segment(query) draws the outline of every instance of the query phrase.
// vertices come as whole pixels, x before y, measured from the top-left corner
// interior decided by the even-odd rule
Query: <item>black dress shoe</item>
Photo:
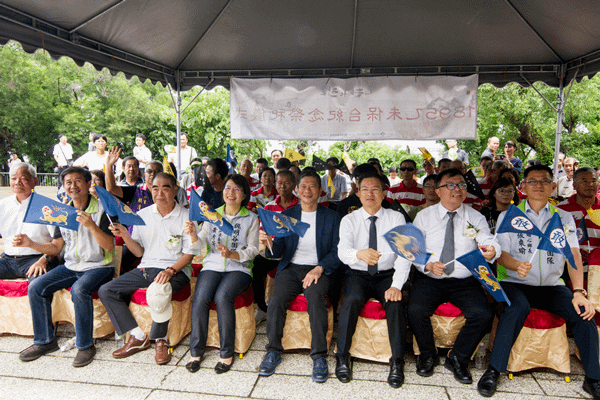
[[[437,354],[431,357],[426,357],[420,356],[417,363],[417,368],[416,372],[419,376],[428,377],[432,376],[434,372],[434,367],[439,365],[440,360]]]
[[[404,360],[392,359],[390,361],[390,372],[388,378],[388,382],[391,387],[396,388],[400,388],[405,380],[404,373]]]
[[[348,354],[336,354],[336,366],[335,373],[338,380],[343,383],[349,383],[352,379],[352,372],[350,362],[350,358]]]
[[[584,391],[591,395],[592,395],[594,400],[600,400],[600,382],[598,381],[593,381],[586,376],[582,387]]]
[[[232,361],[230,364],[226,364],[222,362],[218,362],[214,369],[217,374],[221,374],[225,373],[229,371],[233,363],[233,359],[232,357]]]
[[[187,363],[185,367],[190,373],[194,373],[198,371],[200,368],[200,360],[195,360]]]
[[[485,397],[489,397],[493,396],[496,390],[500,375],[500,373],[492,367],[488,367],[480,379],[478,383],[477,387],[479,394]]]
[[[453,353],[453,351],[449,352],[445,362],[444,366],[454,374],[454,378],[459,382],[465,384],[472,384],[472,377],[468,369],[468,365],[461,363]]]

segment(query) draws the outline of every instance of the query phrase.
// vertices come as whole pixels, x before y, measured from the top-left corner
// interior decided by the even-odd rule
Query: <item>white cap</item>
[[[172,297],[172,287],[170,283],[160,284],[154,282],[147,288],[146,298],[150,311],[153,322],[162,323],[170,320],[172,316],[172,305],[171,301]]]

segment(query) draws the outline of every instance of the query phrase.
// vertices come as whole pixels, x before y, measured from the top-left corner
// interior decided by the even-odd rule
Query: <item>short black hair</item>
[[[259,180],[263,179],[262,178],[262,175],[267,171],[268,171],[272,174],[275,179],[276,175],[276,174],[273,168],[269,167],[261,170],[259,174]]]
[[[550,177],[550,179],[553,179],[553,173],[552,169],[548,166],[544,165],[534,165],[525,169],[524,174],[524,178],[522,179],[526,179],[529,173],[536,171],[544,171],[548,173]]]
[[[384,179],[376,172],[370,172],[368,173],[364,173],[360,175],[357,179],[357,184],[360,189],[360,187],[364,179],[372,178],[376,179],[380,182],[383,193],[386,189],[386,183]]]
[[[223,159],[217,158],[213,158],[207,162],[207,166],[211,166],[215,175],[218,174],[223,181],[226,179],[229,173],[229,168],[227,164]]]
[[[373,165],[368,163],[364,163],[359,165],[354,168],[353,175],[355,177],[359,180],[362,175],[370,174],[374,174],[372,173],[379,175],[379,171]]]
[[[406,162],[408,162],[412,164],[415,169],[417,169],[417,165],[415,161],[411,159],[405,159],[401,161],[400,165],[401,165]]]
[[[247,180],[243,175],[239,174],[231,174],[225,179],[224,184],[226,184],[230,179],[236,186],[241,187],[244,193],[245,197],[242,201],[241,206],[246,207],[249,201],[250,197],[250,188],[249,184]]]
[[[257,164],[261,164],[268,165],[268,161],[264,158],[260,157],[262,158],[258,158],[256,161]]]
[[[92,143],[100,139],[102,139],[107,142],[109,142],[108,141],[105,135],[96,133],[93,138]]]
[[[599,177],[598,173],[595,168],[589,167],[582,167],[578,169],[577,169],[574,174],[573,176],[573,180],[576,180],[577,176],[581,174],[590,172],[594,174],[595,178],[598,179]]]
[[[296,177],[294,173],[290,170],[289,169],[285,170],[282,170],[278,172],[276,176],[276,181],[279,176],[288,176],[291,180],[292,181],[294,186],[296,186]]]
[[[86,182],[90,182],[92,179],[91,173],[86,169],[81,167],[71,166],[66,169],[60,174],[60,178],[61,182],[64,182],[64,177],[69,174],[76,173],[80,174],[85,180]]]
[[[452,161],[451,159],[447,158],[443,158],[438,161],[438,167],[442,165],[441,164],[446,162],[451,163]]]
[[[134,160],[137,167],[138,166],[139,168],[139,163],[138,159],[133,156],[128,156],[124,158],[122,162],[123,166],[125,165],[127,161],[132,160]]]
[[[515,190],[513,197],[513,203],[517,206],[520,202],[520,198],[517,189],[517,185],[520,183],[515,184],[514,182],[507,178],[499,178],[494,184],[490,190],[488,197],[489,199],[489,206],[492,210],[496,210],[496,199],[494,195],[497,190],[508,186],[512,186]]]
[[[279,158],[276,164],[276,169],[285,169],[287,170],[292,165],[289,159],[282,157],[280,158]]]
[[[425,183],[426,183],[432,180],[434,181],[434,185],[435,185],[435,181],[437,177],[437,174],[433,174],[426,176],[423,180],[422,184],[424,187]]]
[[[135,137],[135,138],[139,138],[138,137],[145,141],[146,139],[145,135],[141,133],[137,133]]]
[[[300,185],[300,183],[304,178],[309,177],[315,178],[318,184],[318,187],[321,188],[321,177],[313,170],[308,170],[304,169],[301,173],[298,179],[298,185]]]
[[[435,180],[435,184],[436,188],[439,188],[439,186],[444,177],[448,177],[446,178],[451,178],[455,176],[459,176],[464,179],[462,172],[459,169],[451,168],[443,171],[438,174]]]
[[[327,157],[326,163],[330,164],[328,163],[331,161],[333,161],[336,166],[340,163],[339,162],[338,158],[334,157],[329,157],[328,159]]]

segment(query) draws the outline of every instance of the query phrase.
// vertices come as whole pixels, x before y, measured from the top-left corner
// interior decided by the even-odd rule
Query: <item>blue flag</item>
[[[120,223],[124,225],[146,225],[142,218],[136,214],[126,205],[100,186],[94,186],[99,199],[107,215],[113,217],[117,216]]]
[[[73,230],[78,230],[79,224],[76,220],[77,216],[77,208],[53,200],[33,192],[30,198],[29,204],[24,217],[23,222],[47,225],[51,225]]]
[[[288,216],[273,211],[269,211],[259,207],[258,212],[264,231],[268,234],[275,237],[282,237],[289,236],[296,233],[298,236],[303,237],[305,233],[310,226],[309,224]]]
[[[496,229],[497,234],[506,232],[513,233],[523,233],[543,237],[543,233],[532,223],[522,211],[512,204],[511,204],[506,212],[500,225]]]
[[[235,157],[230,145],[228,143],[227,148],[227,153],[225,161],[229,167],[229,171],[230,173],[234,173],[234,164],[238,166],[237,160]]]
[[[561,254],[568,260],[573,269],[577,269],[573,255],[568,243],[566,235],[563,229],[562,222],[558,212],[555,212],[538,246],[538,249]]]
[[[408,224],[398,226],[385,233],[384,236],[394,253],[412,262],[424,265],[426,264],[431,254],[426,252],[425,238],[421,230],[411,223],[406,223]]]
[[[577,227],[577,235],[578,241],[580,244],[585,241],[589,241],[589,237],[587,227],[585,221],[585,213]]]
[[[494,275],[490,269],[486,260],[479,249],[476,249],[462,256],[456,258],[456,260],[468,268],[475,278],[479,280],[482,285],[493,297],[496,301],[505,301],[510,307],[511,303]]]
[[[233,226],[201,198],[193,188],[190,192],[189,217],[189,221],[206,221],[216,226],[228,236],[232,236],[233,232]]]
[[[66,203],[70,202],[72,200],[70,196],[68,196],[64,190],[62,191],[58,191],[56,196],[57,198],[61,203],[65,204],[65,199],[67,200]]]

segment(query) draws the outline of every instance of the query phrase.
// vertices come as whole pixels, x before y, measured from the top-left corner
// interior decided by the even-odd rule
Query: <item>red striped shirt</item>
[[[588,233],[589,239],[590,240],[581,242],[579,246],[588,246],[589,250],[590,251],[596,248],[600,247],[600,226],[594,224],[587,214],[587,211],[581,205],[576,202],[576,195],[573,195],[556,206],[570,213],[575,220],[576,227],[577,225],[578,227],[581,220],[585,215],[585,222]],[[600,209],[600,201],[596,196],[595,202],[590,209],[595,210]]]
[[[421,184],[414,180],[413,183],[410,187],[405,186],[404,182],[402,182],[398,185],[387,189],[386,195],[386,199],[391,203],[396,199],[401,204],[405,204],[409,206],[419,206],[425,204],[425,197],[423,193],[423,189]]]

